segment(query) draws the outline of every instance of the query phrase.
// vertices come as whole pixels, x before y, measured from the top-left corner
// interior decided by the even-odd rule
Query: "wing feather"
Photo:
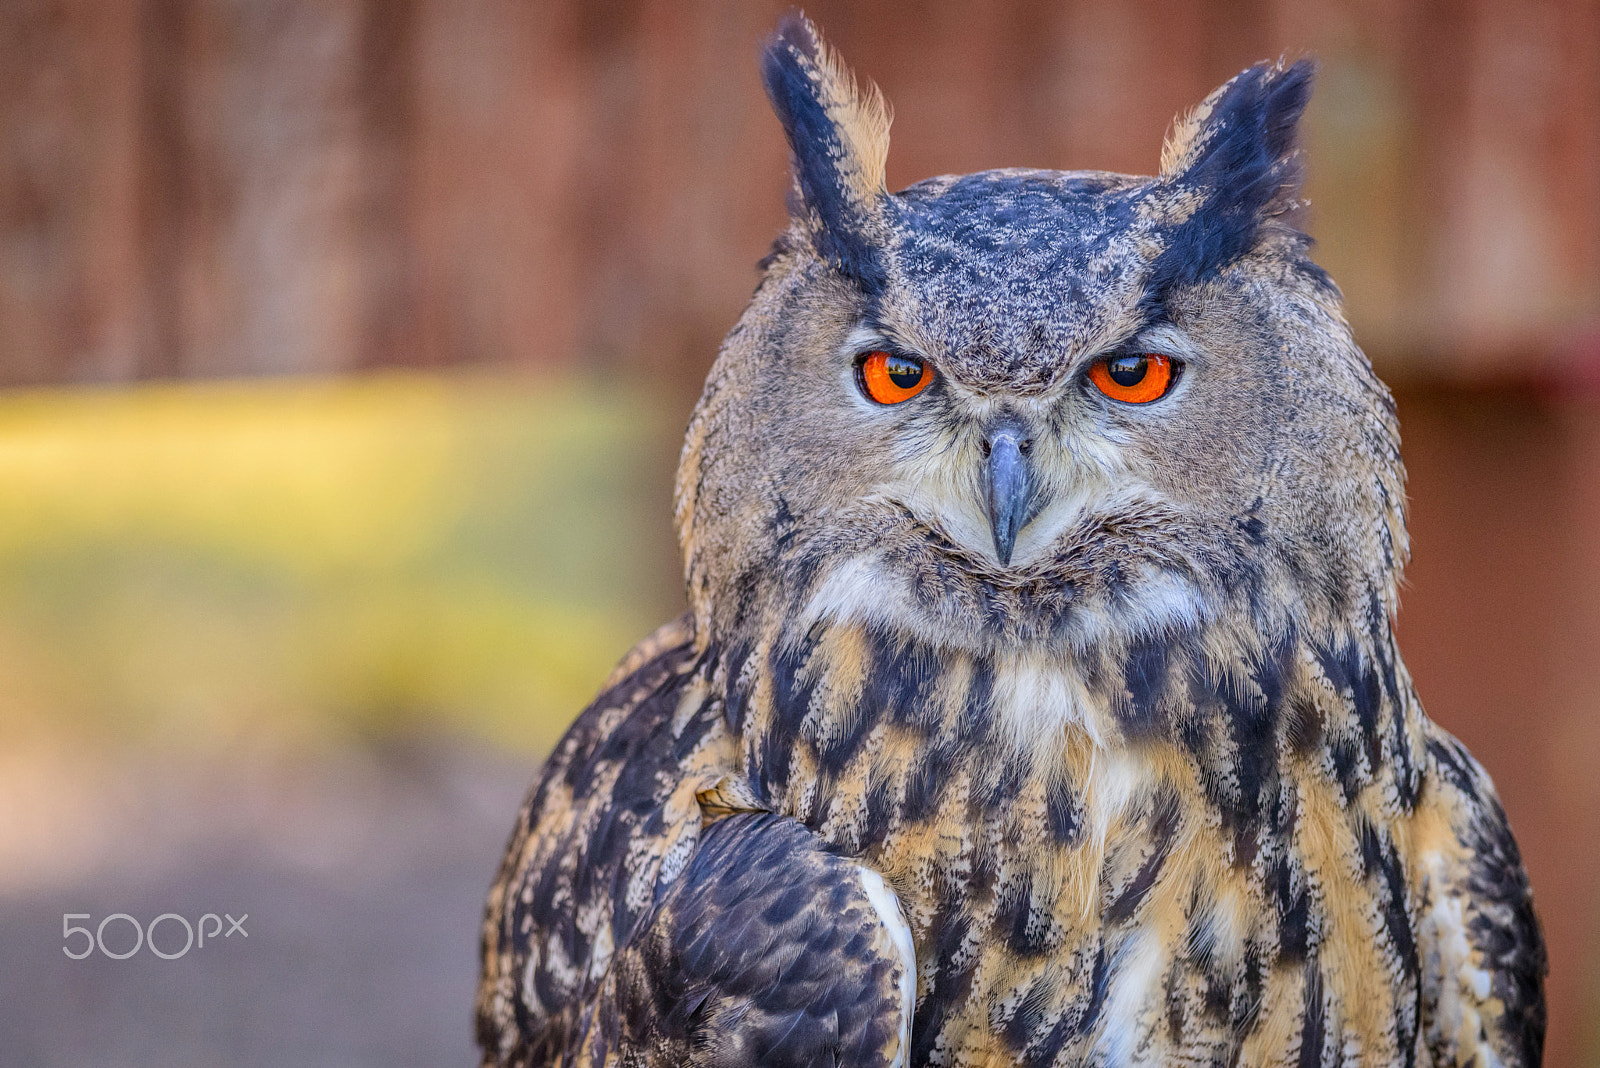
[[[660,631],[626,659],[607,691],[579,717],[545,766],[521,813],[485,915],[477,1019],[484,1066],[523,1068],[539,1065],[809,1065],[826,1063],[897,1068],[905,1063],[915,985],[915,956],[898,900],[876,873],[826,851],[814,835],[794,819],[750,811],[731,774],[737,759],[718,702],[709,699],[686,626]]]
[[[1423,885],[1423,1032],[1437,1066],[1536,1068],[1541,1063],[1546,1021],[1543,984],[1547,969],[1546,952],[1529,882],[1504,812],[1488,776],[1460,742],[1436,727],[1427,748],[1437,799],[1450,831],[1424,849],[1420,860]]]

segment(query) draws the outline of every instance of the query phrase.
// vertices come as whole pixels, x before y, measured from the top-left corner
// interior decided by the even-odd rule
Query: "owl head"
[[[1014,169],[932,178],[891,194],[884,183],[890,114],[876,89],[861,89],[804,18],[790,16],[765,47],[761,73],[792,153],[791,224],[774,245],[752,303],[724,342],[690,426],[677,484],[677,514],[697,632],[711,641],[777,616],[806,625],[839,619],[909,632],[929,642],[980,651],[1018,642],[1080,646],[1172,628],[1243,621],[1254,633],[1391,611],[1405,547],[1402,474],[1392,400],[1351,338],[1334,284],[1309,258],[1309,241],[1294,225],[1300,178],[1295,129],[1311,90],[1310,64],[1261,64],[1240,73],[1175,124],[1156,177]]]

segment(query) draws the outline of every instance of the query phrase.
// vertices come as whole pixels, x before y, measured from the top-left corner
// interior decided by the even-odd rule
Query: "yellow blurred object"
[[[90,732],[125,741],[312,740],[404,728],[464,731],[528,751],[547,748],[632,641],[670,611],[667,501],[655,460],[672,445],[670,421],[657,418],[644,397],[599,392],[575,382],[389,374],[359,379],[206,383],[107,391],[32,392],[0,397],[0,731]]]

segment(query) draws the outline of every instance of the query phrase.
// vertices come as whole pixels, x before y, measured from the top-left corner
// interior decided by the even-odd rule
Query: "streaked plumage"
[[[862,94],[802,20],[789,19],[768,48],[763,73],[795,155],[794,225],[777,243],[752,304],[725,343],[688,432],[677,491],[691,612],[637,649],[552,755],[521,817],[488,907],[477,1021],[486,1064],[1211,1065],[1537,1065],[1543,1038],[1543,949],[1518,853],[1488,779],[1465,750],[1424,716],[1391,632],[1406,538],[1394,407],[1344,325],[1338,295],[1291,224],[1299,180],[1292,133],[1310,86],[1306,65],[1252,67],[1178,124],[1157,178],[1015,170],[932,179],[890,196],[882,188],[888,117],[875,93]],[[1123,406],[1086,385],[1086,368],[1111,352],[1167,353],[1186,368],[1165,398]],[[862,397],[851,372],[859,352],[913,352],[939,374],[922,395],[889,408]],[[1000,449],[1008,434],[1016,531],[1013,547],[997,519]]]

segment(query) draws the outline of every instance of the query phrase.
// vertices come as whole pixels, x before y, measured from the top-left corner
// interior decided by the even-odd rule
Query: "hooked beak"
[[[997,556],[1001,565],[1009,565],[1018,532],[1031,518],[1029,508],[1033,495],[1032,477],[1028,457],[1032,444],[1016,426],[1005,425],[988,434],[983,444],[987,457],[984,475],[984,488],[987,508]]]

